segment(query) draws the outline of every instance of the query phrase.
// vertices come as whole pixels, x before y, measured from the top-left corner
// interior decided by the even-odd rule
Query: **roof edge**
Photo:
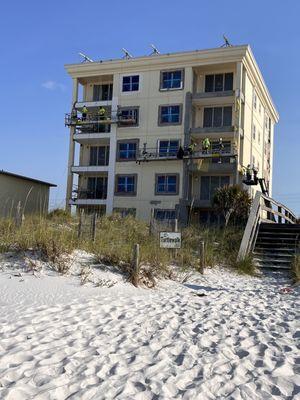
[[[25,180],[30,181],[41,184],[51,187],[57,187],[57,185],[55,184],[40,180],[32,178],[17,174],[9,172],[4,170],[0,170],[0,175],[4,175],[13,177]]]

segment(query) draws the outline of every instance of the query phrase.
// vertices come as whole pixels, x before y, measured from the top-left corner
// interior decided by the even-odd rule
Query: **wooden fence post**
[[[200,241],[199,251],[200,265],[200,273],[202,274],[204,273],[205,259],[205,243],[204,241]]]
[[[81,238],[82,234],[82,222],[83,210],[80,210],[79,212],[79,216],[78,231],[78,238]]]
[[[132,282],[134,286],[138,286],[139,280],[139,273],[140,255],[140,248],[139,244],[135,244],[133,248],[133,252],[132,269],[133,270],[132,275]]]
[[[94,212],[93,214],[91,223],[92,227],[92,240],[95,241],[96,233],[96,213]]]
[[[178,220],[177,217],[174,221],[174,232],[178,232]],[[174,254],[175,258],[177,258],[178,253],[178,249],[175,249]]]
[[[149,235],[151,236],[153,234],[154,228],[154,208],[151,208],[150,222],[149,229]]]

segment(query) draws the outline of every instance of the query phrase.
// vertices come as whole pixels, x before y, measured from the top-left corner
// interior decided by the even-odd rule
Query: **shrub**
[[[230,219],[236,221],[242,222],[246,220],[248,216],[251,204],[251,199],[247,191],[243,190],[237,185],[233,185],[231,186],[225,186],[217,189],[214,196],[213,201],[214,207],[217,213],[221,214],[225,220],[225,226],[227,226]]]
[[[293,258],[292,265],[292,269],[293,279],[295,283],[299,283],[300,281],[300,254],[296,254]]]
[[[254,258],[250,255],[249,255],[244,258],[245,259],[237,260],[237,259],[231,263],[231,265],[238,273],[250,275],[255,275],[256,271],[256,268],[253,259]]]

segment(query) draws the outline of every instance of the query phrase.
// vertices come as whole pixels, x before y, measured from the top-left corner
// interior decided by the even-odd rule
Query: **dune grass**
[[[179,270],[185,271],[193,269],[200,270],[199,257],[200,241],[205,241],[205,266],[213,266],[217,264],[236,267],[235,262],[243,231],[239,228],[229,227],[225,230],[217,228],[207,228],[196,226],[191,226],[182,230],[182,249],[176,252],[160,248],[158,234],[149,236],[149,227],[146,223],[137,220],[132,217],[122,218],[118,215],[106,216],[97,219],[95,240],[93,241],[88,233],[89,225],[85,230],[82,235],[78,238],[78,217],[69,215],[63,211],[56,211],[49,214],[46,218],[37,216],[27,217],[23,222],[21,226],[17,226],[12,219],[0,220],[0,252],[11,251],[18,251],[23,252],[29,249],[40,252],[43,258],[53,263],[58,271],[63,273],[67,272],[67,266],[64,262],[64,256],[69,254],[76,249],[84,250],[95,254],[99,261],[106,264],[114,265],[124,272],[130,275],[131,271],[133,245],[138,243],[140,247],[140,259],[144,274],[150,277],[172,277],[173,269],[169,266],[176,265]]]

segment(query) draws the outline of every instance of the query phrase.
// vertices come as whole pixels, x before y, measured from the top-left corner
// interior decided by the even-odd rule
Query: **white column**
[[[116,157],[117,135],[117,124],[113,123],[111,126],[110,138],[109,147],[109,157],[108,176],[107,199],[106,210],[106,214],[109,215],[113,212],[114,189],[115,181],[115,173]],[[112,118],[115,118],[116,113],[118,104],[118,97],[113,96],[112,101],[112,111],[113,115]],[[115,85],[115,79],[114,81],[114,87]],[[115,93],[115,88],[114,91]]]
[[[72,196],[73,184],[73,180],[72,167],[74,163],[75,149],[75,143],[73,139],[73,136],[75,132],[75,127],[70,127],[69,149],[68,165],[67,178],[66,202],[66,209],[70,211],[71,209],[71,205],[70,207],[69,202]],[[72,103],[72,108],[74,104],[74,103],[78,101],[78,80],[77,78],[73,78],[73,82]]]
[[[243,87],[243,66],[242,62],[237,62],[236,64],[236,68],[235,91],[235,127],[236,131],[235,134],[237,149],[237,161],[236,180],[236,184],[240,183],[239,182],[239,178],[240,156],[241,149],[240,140],[241,125],[242,117],[242,103],[241,98]]]

